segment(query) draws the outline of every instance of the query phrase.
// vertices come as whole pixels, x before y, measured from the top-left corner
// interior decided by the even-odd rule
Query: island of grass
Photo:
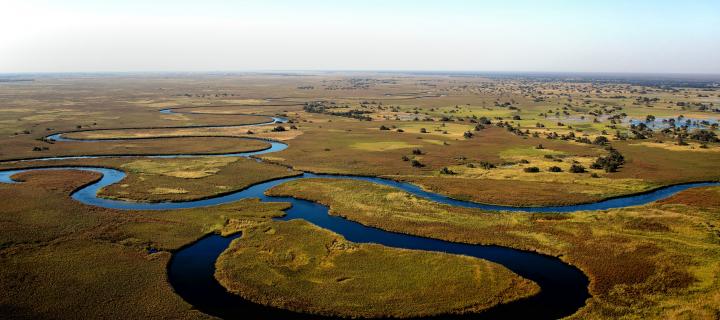
[[[334,233],[300,220],[276,222],[248,229],[218,258],[216,277],[228,290],[254,302],[300,312],[345,317],[414,317],[454,313],[477,312],[501,303],[505,303],[535,294],[540,289],[536,284],[518,276],[500,265],[483,260],[462,256],[431,252],[390,248],[374,244],[355,244]]]

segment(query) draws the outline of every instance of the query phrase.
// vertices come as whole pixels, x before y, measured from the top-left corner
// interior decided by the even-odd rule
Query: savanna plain
[[[171,284],[167,269],[174,254],[211,235],[238,236],[213,262],[215,279],[229,294],[258,305],[324,318],[372,318],[473,317],[498,307],[531,298],[543,291],[542,286],[499,263],[449,252],[410,249],[350,241],[340,234],[303,219],[282,220],[291,204],[281,199],[302,199],[328,207],[328,214],[377,230],[470,245],[503,247],[548,257],[580,270],[587,279],[588,297],[580,307],[561,316],[573,319],[720,319],[720,186],[711,184],[687,189],[645,204],[559,213],[465,207],[420,196],[428,193],[452,200],[509,207],[563,207],[651,193],[673,185],[720,181],[720,88],[713,83],[615,78],[600,80],[578,77],[491,76],[456,74],[332,73],[306,74],[173,74],[43,75],[5,78],[0,84],[0,171],[50,167],[66,169],[20,171],[0,184],[0,319],[64,318],[150,318],[199,319],[219,316],[184,299]],[[278,201],[260,201],[254,196],[206,206],[161,210],[132,210],[91,205],[74,199],[75,192],[102,179],[100,173],[80,169],[89,167],[119,170],[126,176],[96,192],[99,199],[136,203],[188,203],[225,197],[268,181],[286,179],[262,193]],[[381,177],[388,185],[350,177]],[[397,188],[393,183],[416,187],[420,193]]]

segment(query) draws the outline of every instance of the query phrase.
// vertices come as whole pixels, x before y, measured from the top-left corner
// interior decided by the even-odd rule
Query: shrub
[[[484,161],[482,161],[481,160],[480,165],[483,169],[492,169],[497,167],[492,163]]]
[[[594,139],[593,144],[598,145],[605,145],[609,143],[609,139],[608,141],[607,137],[602,136],[599,136]]]
[[[586,170],[584,166],[578,164],[574,164],[570,166],[569,172],[574,173],[582,173],[586,172]]]
[[[548,171],[553,172],[562,172],[562,169],[560,167],[556,166],[551,166],[548,170]]]
[[[390,128],[384,125],[381,125],[379,129],[382,130],[390,130]]]
[[[426,128],[421,128],[420,131],[420,133],[427,133],[427,132]]]
[[[417,160],[412,160],[411,163],[412,166],[414,167],[421,168],[419,167],[424,167],[424,164],[423,164]]]
[[[277,126],[270,131],[275,132],[282,132],[286,131],[285,127],[281,126]]]
[[[421,149],[417,148],[416,148],[412,150],[412,154],[415,155],[422,155],[423,153]]]
[[[454,175],[455,173],[455,172],[451,170],[446,167],[444,167],[440,170],[440,174]]]
[[[523,169],[524,172],[533,173],[541,172],[539,171],[541,170],[537,167],[527,167]]]
[[[464,134],[464,138],[469,139],[470,139],[475,135],[472,132],[468,131],[467,130]]]

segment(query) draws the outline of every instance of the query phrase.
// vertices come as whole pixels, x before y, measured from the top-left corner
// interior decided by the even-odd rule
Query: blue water
[[[322,178],[362,180],[393,187],[432,201],[449,205],[498,211],[515,211],[557,213],[585,210],[600,210],[640,205],[663,199],[683,190],[696,187],[716,185],[720,183],[690,183],[662,188],[643,194],[628,196],[587,204],[545,207],[517,207],[482,204],[454,199],[438,194],[425,191],[412,184],[379,178],[305,173],[300,176],[263,182],[233,193],[206,199],[182,202],[143,203],[97,198],[97,192],[102,188],[120,181],[126,176],[122,171],[107,168],[76,166],[40,168],[0,171],[0,183],[16,183],[11,177],[15,174],[33,170],[81,170],[97,172],[103,175],[100,180],[77,190],[72,195],[73,199],[89,205],[122,210],[164,210],[206,207],[227,203],[247,198],[257,198],[265,202],[290,202],[292,206],[280,220],[303,219],[344,236],[348,240],[359,243],[376,243],[391,247],[442,252],[471,256],[499,263],[519,275],[535,282],[542,288],[540,293],[532,297],[496,307],[482,313],[457,316],[441,316],[436,318],[503,319],[527,318],[540,319],[553,319],[570,315],[577,311],[590,296],[588,292],[588,280],[582,272],[556,258],[535,253],[496,246],[470,245],[390,232],[370,227],[328,214],[328,207],[308,201],[286,197],[272,197],[264,195],[266,190],[285,182],[302,178]],[[178,294],[200,311],[223,318],[264,319],[322,319],[326,317],[295,313],[285,310],[259,305],[227,292],[214,278],[214,264],[217,258],[239,234],[228,238],[217,235],[210,235],[174,253],[168,268],[169,281]],[[288,145],[269,140],[270,148],[259,151],[218,155],[223,156],[249,157],[284,150]],[[102,156],[82,156],[78,157],[53,157],[40,160],[50,160],[106,157]],[[192,157],[198,155],[179,154],[150,156],[161,158]],[[56,141],[98,141],[66,139],[58,134],[47,137]],[[284,122],[284,119],[276,118],[273,122]]]
[[[638,125],[644,123],[648,127],[652,129],[661,129],[672,128],[673,126],[677,128],[686,127],[689,129],[710,129],[713,124],[719,124],[718,120],[706,119],[701,119],[681,117],[675,118],[657,118],[653,121],[640,120],[636,119],[629,119],[630,124]]]

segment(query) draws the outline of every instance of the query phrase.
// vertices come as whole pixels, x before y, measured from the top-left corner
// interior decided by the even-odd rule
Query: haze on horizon
[[[585,1],[435,1],[219,1],[176,1],[0,0],[0,73],[31,72],[157,71],[353,70],[521,71],[675,73],[720,74],[720,1],[714,1]]]

